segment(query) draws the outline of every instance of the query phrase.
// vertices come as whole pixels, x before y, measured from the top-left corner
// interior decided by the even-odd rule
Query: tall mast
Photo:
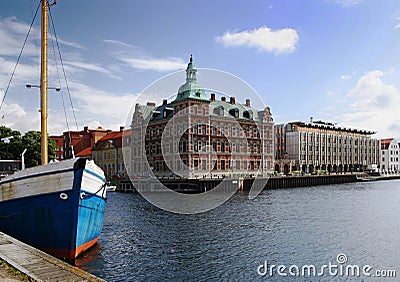
[[[43,165],[48,163],[48,131],[47,127],[48,113],[48,99],[47,95],[48,89],[48,42],[48,9],[47,0],[42,0],[42,13],[41,36],[41,81],[40,85],[41,93],[41,164]]]

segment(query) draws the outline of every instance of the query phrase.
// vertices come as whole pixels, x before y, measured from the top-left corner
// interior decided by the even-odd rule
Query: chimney
[[[224,102],[226,101],[226,97],[221,97],[221,101]]]
[[[147,102],[147,106],[154,107],[157,105],[153,102]]]
[[[211,101],[215,101],[215,93],[212,93],[211,96]]]
[[[246,106],[249,107],[250,107],[251,103],[250,105],[250,99],[246,99]]]
[[[230,102],[233,106],[235,103],[235,97],[230,97]]]
[[[124,129],[124,126],[120,126],[120,131],[121,133]]]
[[[88,132],[88,126],[85,126],[84,128],[84,132]]]
[[[167,103],[167,99],[164,99],[163,101],[163,105],[166,105]]]

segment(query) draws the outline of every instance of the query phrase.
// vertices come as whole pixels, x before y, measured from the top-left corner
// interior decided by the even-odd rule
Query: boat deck
[[[0,258],[21,272],[25,274],[35,281],[106,281],[97,277],[69,264],[51,256],[41,251],[19,241],[4,233],[0,232]]]

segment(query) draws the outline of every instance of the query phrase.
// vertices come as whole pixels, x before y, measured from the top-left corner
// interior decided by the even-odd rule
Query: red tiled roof
[[[88,147],[76,154],[76,157],[80,157],[91,156],[91,154],[92,148],[90,147]]]
[[[380,141],[381,145],[381,149],[388,149],[389,145],[393,140],[393,138],[387,138],[385,139],[381,139]]]
[[[122,147],[122,137],[124,133],[123,131],[120,131],[116,132],[112,132],[106,135],[99,140],[98,141],[93,149],[94,150],[98,150],[103,148],[108,142],[109,141],[113,140],[114,144],[117,148]]]

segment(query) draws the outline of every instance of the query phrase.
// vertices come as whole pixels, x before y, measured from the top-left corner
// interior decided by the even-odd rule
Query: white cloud
[[[344,80],[348,80],[352,78],[352,75],[341,75],[341,79]]]
[[[397,30],[400,29],[400,25],[399,20],[400,22],[400,16],[396,16],[392,19],[396,22],[396,24],[394,28]]]
[[[117,129],[124,124],[127,115],[134,100],[131,94],[118,93],[109,93],[78,82],[89,71],[104,74],[108,77],[120,78],[115,76],[113,72],[98,63],[91,62],[83,57],[85,48],[76,43],[63,40],[59,38],[59,43],[68,46],[69,52],[63,52],[63,60],[74,105],[77,115],[79,126],[88,125],[100,125],[112,129]],[[17,67],[9,92],[5,98],[5,102],[0,110],[0,124],[10,127],[23,133],[29,130],[40,130],[40,118],[38,98],[38,92],[25,93],[25,83],[38,84],[40,73],[40,47],[38,47],[40,34],[37,30],[33,30],[29,37],[20,62]],[[2,98],[14,67],[19,53],[28,30],[29,25],[13,17],[0,19],[0,98]],[[49,133],[54,134],[60,134],[67,129],[64,113],[61,104],[61,98],[57,95],[51,95],[49,101]],[[49,56],[49,86],[58,86],[54,59],[51,52]],[[70,129],[75,130],[76,128],[71,109],[67,109],[68,120]],[[65,104],[69,107],[69,99],[64,97]],[[62,86],[64,96],[66,88]],[[101,125],[99,120],[104,121]]]
[[[267,27],[263,26],[252,30],[247,30],[239,32],[233,32],[229,31],[225,32],[222,36],[216,37],[216,41],[223,44],[225,47],[236,46],[241,46],[252,47],[256,48],[260,51],[272,52],[276,54],[292,52],[296,49],[296,45],[298,41],[299,36],[296,30],[289,28],[282,29],[278,30],[273,30]]]
[[[387,74],[379,70],[375,71],[372,71],[360,77],[354,88],[349,92],[348,96],[352,101],[350,105],[351,109],[351,112],[343,114],[339,117],[342,123],[352,127],[358,127],[378,131],[378,137],[400,137],[400,132],[394,129],[398,129],[400,124],[400,117],[398,114],[398,110],[400,107],[400,91],[396,86],[388,84],[384,80],[385,75]]]
[[[126,66],[136,69],[141,70],[147,70],[161,72],[168,72],[185,69],[186,67],[186,63],[183,59],[178,57],[174,57],[156,58],[148,54],[139,48],[126,43],[121,41],[115,40],[106,39],[102,41],[113,46],[113,50],[110,52],[111,56],[122,62]]]
[[[114,93],[109,93],[105,91],[93,88],[78,82],[71,82],[70,86],[71,88],[71,94],[75,101],[78,110],[79,120],[83,119],[82,121],[86,123],[93,121],[93,117],[101,117],[101,120],[108,122],[103,126],[108,126],[112,124],[116,124],[123,125],[131,108],[135,101],[137,96],[136,94],[127,93],[119,95],[115,95]]]
[[[24,41],[29,30],[30,25],[17,19],[16,17],[8,17],[6,18],[0,19],[0,36],[1,40],[0,49],[0,55],[7,56],[15,56],[19,54],[21,50]],[[23,52],[23,56],[37,56],[40,52],[40,36],[41,32],[36,27],[32,27]],[[58,42],[62,45],[69,46],[78,49],[85,49],[82,46],[74,42],[67,41],[60,38],[58,38]],[[54,38],[50,33],[50,39]]]
[[[93,63],[90,63],[82,61],[76,61],[68,60],[70,61],[66,61],[65,64],[73,67],[73,69],[79,68],[83,70],[87,70],[101,73],[106,74],[112,77],[117,78],[121,78],[117,76],[116,76],[110,71],[109,70],[102,67],[97,64]]]
[[[15,65],[16,57],[20,52],[29,28],[28,24],[19,20],[15,17],[9,17],[7,18],[0,19],[0,39],[1,37],[0,51],[0,77],[2,73],[9,77]],[[22,68],[26,67],[22,72],[30,72],[34,70],[36,71],[40,64],[40,31],[33,27],[29,36],[22,54],[22,60],[18,66],[18,70],[20,73]],[[111,72],[95,63],[89,62],[85,59],[77,52],[63,52],[63,60],[66,65],[74,67],[72,72],[76,72],[77,68],[87,70],[98,72],[112,76]],[[79,44],[58,38],[60,45],[71,47],[75,50],[83,50],[85,48]],[[51,68],[50,60],[58,59],[59,62],[59,57],[52,56],[53,52],[49,51],[49,68]]]
[[[108,39],[104,39],[103,41],[110,44],[117,45],[124,47],[128,47],[129,48],[133,47],[133,46],[124,42],[117,40]]]
[[[343,7],[352,7],[358,5],[364,1],[362,0],[325,0],[328,2],[338,4],[342,6]]]
[[[30,130],[39,130],[40,124],[40,117],[38,112],[32,111],[29,112],[19,105],[15,103],[10,104],[4,103],[1,112],[0,110],[1,120],[1,124],[11,128],[15,130],[18,130],[23,133]]]
[[[110,129],[116,130],[125,124],[129,112],[136,99],[137,95],[128,93],[119,95],[90,87],[81,83],[70,81],[70,88],[76,114],[78,125],[81,130],[86,125],[93,129],[99,126]],[[31,107],[28,109],[16,103],[4,104],[0,112],[0,124],[18,130],[23,133],[29,130],[40,130],[40,114],[37,107]],[[49,133],[52,135],[58,135],[67,130],[64,112],[62,108],[58,109],[50,108],[48,121]],[[76,130],[73,114],[70,108],[69,100],[64,96],[70,130]],[[0,99],[4,93],[0,90]],[[57,98],[53,97],[53,101]]]
[[[121,58],[121,60],[129,64],[131,67],[142,70],[151,70],[161,72],[169,72],[184,69],[186,65],[185,61],[181,58],[174,57],[162,58],[154,58],[149,57],[145,58]]]

